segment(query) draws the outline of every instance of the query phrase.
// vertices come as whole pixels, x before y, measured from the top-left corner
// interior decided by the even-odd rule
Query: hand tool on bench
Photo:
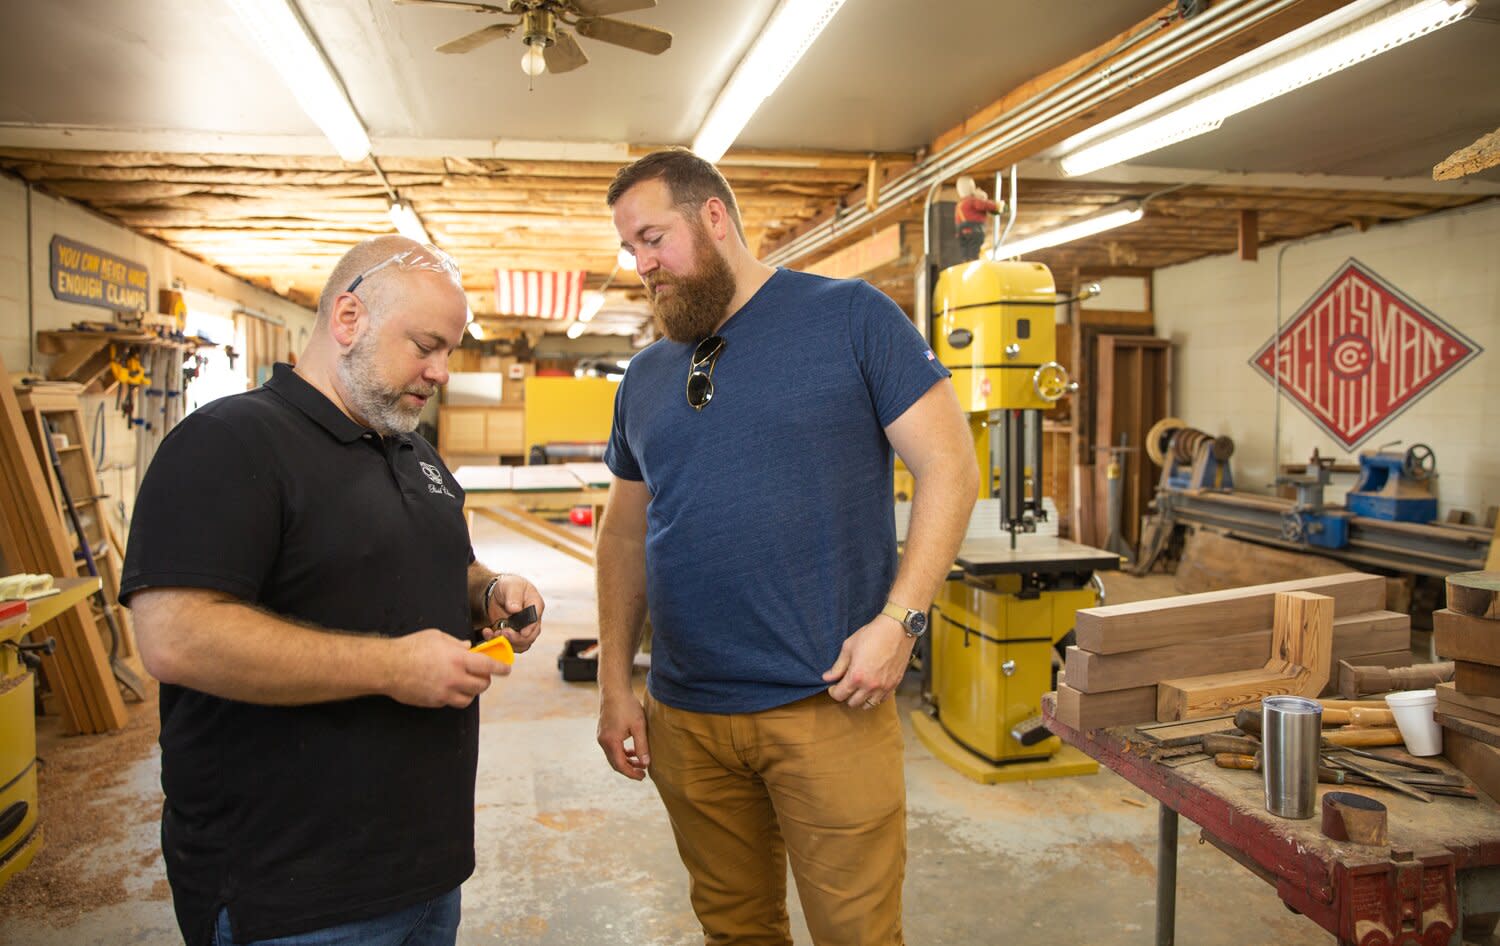
[[[1322,739],[1326,745],[1341,747],[1349,746],[1372,747],[1402,745],[1403,741],[1398,730],[1393,727],[1379,727],[1377,728],[1352,728],[1329,731],[1322,734]],[[1261,733],[1261,719],[1259,710],[1251,708],[1242,708],[1237,712],[1234,720],[1235,726],[1245,732],[1259,737]]]
[[[1425,802],[1430,802],[1434,799],[1426,792],[1346,758],[1331,759],[1324,755],[1324,761],[1332,765],[1336,765],[1393,790]]]
[[[1407,777],[1403,776],[1400,780],[1392,779],[1385,782],[1354,772],[1323,765],[1318,769],[1318,783],[1326,784],[1384,788],[1404,793],[1422,791],[1403,782]],[[1473,799],[1478,796],[1472,787],[1458,781],[1457,777],[1448,775],[1430,775],[1424,777],[1442,780],[1430,783],[1422,782],[1423,793]],[[1217,767],[1259,772],[1262,768],[1260,756],[1240,753],[1220,753],[1212,756]],[[1412,779],[1422,779],[1423,775],[1412,775]]]
[[[1391,749],[1386,752],[1374,752],[1349,746],[1340,746],[1339,751],[1375,761],[1384,762],[1412,769],[1419,772],[1438,774],[1446,774],[1447,770],[1439,766],[1428,763],[1399,750]]]

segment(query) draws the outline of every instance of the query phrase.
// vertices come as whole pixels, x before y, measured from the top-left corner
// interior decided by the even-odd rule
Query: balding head
[[[320,328],[326,325],[335,300],[363,273],[401,253],[422,250],[422,244],[402,235],[386,235],[365,240],[352,248],[341,258],[330,275],[320,296],[317,323]],[[386,278],[400,271],[389,267],[360,284],[359,292],[366,305],[373,312],[378,314],[384,309],[380,302],[383,288],[393,284],[398,280]]]

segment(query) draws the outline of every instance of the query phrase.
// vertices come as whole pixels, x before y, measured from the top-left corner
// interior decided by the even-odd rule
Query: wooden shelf
[[[62,589],[59,593],[33,599],[29,603],[29,611],[25,620],[8,632],[15,637],[22,636],[63,613],[99,589],[101,580],[96,577],[87,576],[72,578],[55,578],[54,586]]]
[[[71,381],[84,385],[86,394],[106,393],[118,385],[110,371],[110,346],[130,348],[166,348],[189,353],[205,347],[216,347],[211,341],[196,339],[173,339],[146,332],[121,330],[117,331],[69,329],[71,330],[37,331],[37,351],[56,356],[47,371],[48,379],[54,381]]]

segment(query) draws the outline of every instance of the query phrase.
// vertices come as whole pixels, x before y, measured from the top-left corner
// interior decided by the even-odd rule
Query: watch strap
[[[887,601],[881,612],[884,615],[890,617],[907,627],[908,617],[910,613],[910,609],[905,608],[891,601]]]

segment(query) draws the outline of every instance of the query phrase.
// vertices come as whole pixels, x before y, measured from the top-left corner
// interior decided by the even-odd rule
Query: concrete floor
[[[631,782],[610,771],[594,741],[596,689],[559,680],[555,658],[566,638],[596,636],[591,569],[482,520],[476,524],[475,551],[491,567],[528,573],[547,596],[549,606],[542,641],[482,698],[481,754],[477,796],[478,869],[465,888],[460,943],[526,946],[686,946],[703,942],[687,902],[686,876],[676,856],[666,819],[651,785]],[[1114,774],[989,786],[973,783],[935,760],[907,726],[910,860],[905,884],[906,938],[923,946],[1153,943],[1157,806]],[[87,807],[62,812],[40,797],[43,818],[120,818],[125,827],[90,851],[47,851],[42,856],[77,858],[80,884],[103,878],[114,893],[77,908],[13,909],[0,916],[0,944],[63,946],[179,943],[157,844],[159,801],[157,750],[143,739],[136,757],[109,759],[120,775],[90,794]],[[1197,838],[1197,830],[1184,819],[1180,844],[1177,942],[1209,946],[1329,944],[1332,938],[1283,906],[1268,886]],[[1118,577],[1109,582],[1115,601],[1169,592],[1169,581]],[[44,725],[42,754],[55,766],[103,737],[48,739]],[[796,902],[790,904],[798,946],[811,944]],[[7,895],[32,898],[24,872]],[[916,703],[910,680],[900,699],[909,711]],[[154,702],[135,711],[155,716]]]

